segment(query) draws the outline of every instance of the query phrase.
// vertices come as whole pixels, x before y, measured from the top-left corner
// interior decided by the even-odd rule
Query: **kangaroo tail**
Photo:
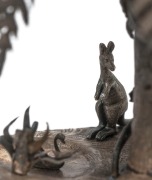
[[[117,177],[119,174],[119,157],[122,149],[129,137],[130,137],[131,133],[131,125],[132,121],[130,121],[123,129],[121,134],[114,148],[113,158],[112,163],[112,177]]]

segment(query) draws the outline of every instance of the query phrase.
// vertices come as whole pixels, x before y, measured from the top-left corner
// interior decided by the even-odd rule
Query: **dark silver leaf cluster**
[[[24,0],[0,0],[0,75],[2,72],[3,68],[6,57],[6,54],[8,50],[12,48],[11,42],[10,41],[10,37],[12,34],[16,36],[17,34],[18,29],[15,18],[15,14],[17,10],[20,10],[22,14],[25,24],[28,24],[28,12],[26,4]],[[32,1],[34,0],[30,0]]]

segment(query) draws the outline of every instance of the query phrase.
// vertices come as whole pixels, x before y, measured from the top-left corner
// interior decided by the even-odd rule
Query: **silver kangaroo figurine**
[[[122,126],[124,125],[124,114],[128,107],[128,102],[126,93],[124,87],[114,75],[111,71],[115,71],[114,58],[112,52],[113,51],[115,46],[113,42],[111,40],[106,47],[104,43],[100,43],[99,47],[100,53],[99,59],[101,72],[99,80],[96,88],[95,99],[97,102],[95,107],[96,111],[99,121],[99,125],[91,130],[87,135],[87,139],[94,139],[94,138],[101,141],[108,137],[113,135],[116,134],[116,124],[118,124]]]

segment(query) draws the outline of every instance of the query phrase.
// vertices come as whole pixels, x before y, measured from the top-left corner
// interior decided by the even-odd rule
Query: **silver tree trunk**
[[[132,127],[132,140],[130,153],[128,165],[135,171],[141,173],[148,173],[152,172],[152,0],[130,0],[127,2],[128,10],[128,18],[130,18],[134,24],[131,25],[134,27],[135,35],[134,39],[135,45],[135,77],[134,110],[134,119]]]

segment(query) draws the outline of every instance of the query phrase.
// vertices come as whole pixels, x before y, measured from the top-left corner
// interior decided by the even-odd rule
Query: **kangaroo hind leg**
[[[99,131],[97,135],[96,134],[96,139],[100,141],[101,141],[107,138],[107,137],[112,136],[116,134],[116,126],[119,116],[118,107],[117,105],[113,105],[111,106],[105,106],[104,108],[107,120],[107,124],[105,128],[103,130]]]
[[[101,141],[105,140],[106,138],[112,136],[116,134],[116,129],[117,128],[113,127],[106,126],[103,130],[99,131],[96,136],[96,140]]]

